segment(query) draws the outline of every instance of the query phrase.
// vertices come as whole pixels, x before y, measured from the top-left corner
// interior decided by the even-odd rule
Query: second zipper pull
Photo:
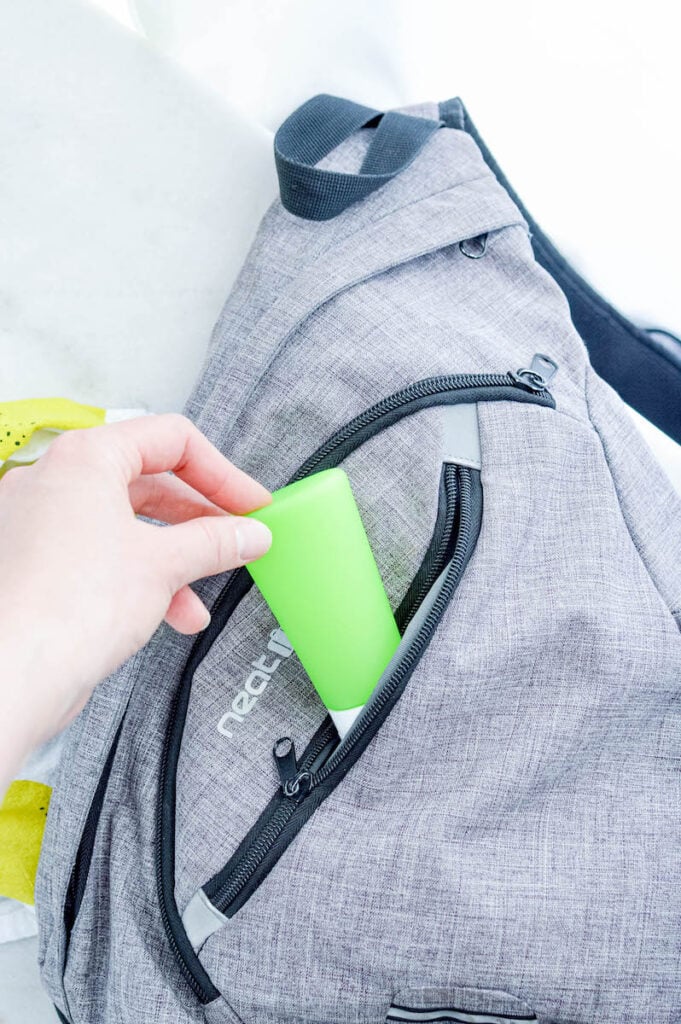
[[[544,354],[536,353],[533,357],[529,368],[521,368],[514,373],[510,373],[511,378],[517,383],[534,392],[540,392],[546,390],[549,383],[558,371],[558,364],[552,359]]]
[[[294,779],[298,772],[298,767],[294,742],[291,737],[286,736],[276,740],[273,747],[273,754],[282,786],[283,788]]]

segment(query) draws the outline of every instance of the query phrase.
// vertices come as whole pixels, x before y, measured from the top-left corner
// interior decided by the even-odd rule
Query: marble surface
[[[0,1024],[57,1024],[57,1018],[49,998],[41,987],[37,963],[37,939],[33,937],[0,946]]]
[[[277,192],[269,131],[244,117],[146,43],[94,9],[71,0],[22,0],[21,5],[0,1],[0,181],[0,360],[3,397],[34,397],[58,394],[108,408],[139,407],[162,411],[180,408],[200,367],[210,332],[266,207]]]
[[[677,64],[666,4],[633,5],[624,19],[613,0],[596,7],[579,0],[566,13],[537,0],[517,4],[461,5],[444,0],[378,0],[372,5],[350,0],[340,8],[329,0],[28,0],[0,0],[0,391],[5,398],[61,394],[110,408],[140,406],[156,411],[180,408],[201,365],[210,331],[277,185],[271,154],[272,130],[296,103],[317,91],[338,92],[380,107],[462,94],[511,180],[561,247],[618,306],[639,319],[681,329],[676,241],[681,227],[681,208],[675,200],[681,165],[681,148],[667,126],[676,122]],[[55,1019],[37,981],[33,939],[0,946],[0,1024],[47,1024]],[[681,449],[637,416],[636,421],[681,491]]]

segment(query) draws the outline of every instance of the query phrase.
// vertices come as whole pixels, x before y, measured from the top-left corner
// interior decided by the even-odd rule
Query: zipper
[[[293,740],[289,737],[282,737],[275,742],[273,749],[273,754],[282,786],[285,790],[289,780],[295,777],[299,769],[295,753],[295,746]]]
[[[522,368],[509,374],[513,380],[536,393],[540,393],[546,390],[547,386],[558,371],[558,365],[548,356],[537,353],[533,358],[529,368]]]
[[[231,893],[238,894],[260,866],[289,822],[296,812],[296,804],[287,800],[272,808],[259,830],[259,834],[238,866],[230,875],[226,896],[217,895],[212,901],[216,907],[231,901]],[[328,717],[307,747],[299,765],[296,761],[293,741],[288,737],[284,737],[275,743],[275,750],[280,743],[287,741],[290,746],[291,765],[295,765],[295,771],[288,772],[283,768],[282,791],[286,789],[290,780],[298,778],[310,770],[315,761],[335,741],[336,735],[335,727]],[[278,764],[278,754],[274,753],[275,760]],[[208,887],[204,888],[208,896]]]
[[[458,522],[454,547],[448,567],[440,575],[440,584],[424,618],[409,636],[406,631],[400,647],[404,646],[396,665],[392,660],[387,669],[387,679],[378,683],[373,696],[341,743],[336,745],[318,769],[314,769],[318,749],[328,728],[335,734],[335,728],[329,717],[298,765],[293,741],[287,736],[274,743],[273,754],[281,782],[280,789],[263,813],[249,835],[226,865],[204,888],[205,895],[221,913],[231,917],[250,897],[263,879],[262,868],[270,869],[284,850],[276,847],[285,831],[285,847],[291,842],[294,817],[298,816],[302,825],[309,816],[306,804],[314,791],[327,785],[324,797],[329,793],[328,782],[333,779],[333,789],[356,761],[396,701],[424,651],[441,616],[459,582],[479,531],[481,502],[477,502],[477,518],[473,506],[476,473],[472,470],[449,463],[445,468],[445,497],[448,513],[451,508],[457,513]],[[416,624],[417,609],[413,607],[409,618]],[[448,514],[447,519],[454,525],[455,514]]]
[[[200,634],[192,648],[178,687],[171,700],[166,735],[162,750],[157,801],[157,830],[154,856],[159,907],[164,930],[175,959],[186,982],[203,1005],[218,999],[220,994],[195,953],[182,926],[174,896],[175,824],[175,775],[180,742],[172,743],[172,739],[178,735],[178,722],[184,729],[194,672],[209,650],[218,635],[211,627],[216,617],[221,623],[220,632],[240,601],[250,589],[251,581],[246,571],[242,569],[230,574],[216,602],[209,627]],[[172,822],[172,829],[167,828],[168,822]]]
[[[403,634],[416,609],[429,591],[448,561],[450,554],[456,509],[456,501],[447,501],[447,488],[458,488],[458,479],[449,472],[452,464],[444,464],[441,473],[438,503],[438,513],[432,537],[420,566],[402,601],[395,612],[395,617],[400,633]]]
[[[556,407],[547,386],[558,369],[557,364],[547,356],[536,353],[529,367],[501,374],[468,374],[444,375],[423,379],[385,398],[342,427],[305,462],[288,482],[294,482],[317,470],[337,465],[344,457],[375,433],[372,427],[380,420],[384,430],[405,415],[404,408],[409,405],[411,413],[438,403],[436,398],[464,390],[481,392],[478,397],[470,396],[469,402],[492,400],[523,400],[520,395],[527,393],[526,401],[531,400],[530,395],[541,404]],[[338,450],[348,449],[339,459]]]
[[[459,581],[477,539],[482,499],[478,472],[458,466],[459,504],[469,501],[474,518],[468,539],[460,529],[454,554],[443,574],[442,585],[416,646],[408,651],[387,696],[376,709],[366,707],[340,746],[326,755],[337,734],[328,715],[309,743],[292,773],[295,751],[291,750],[284,770],[289,790],[298,789],[287,796],[281,787],[238,849],[239,859],[227,879],[224,869],[203,888],[210,901],[229,907],[231,917],[245,901],[243,897],[273,865],[280,854],[282,834],[297,813],[301,826],[359,757],[408,680]],[[163,744],[159,780],[155,858],[160,913],[169,944],[186,981],[202,1004],[210,1003],[220,995],[189,942],[174,896],[175,828],[175,778],[194,672],[222,631],[236,607],[253,585],[247,570],[242,568],[231,573],[214,607],[210,626],[196,639],[169,709],[168,724]],[[406,416],[434,405],[460,402],[515,401],[555,408],[555,402],[546,385],[558,368],[548,357],[537,355],[529,367],[502,374],[457,374],[425,378],[383,399],[338,430],[307,459],[287,482],[294,482],[316,471],[336,466],[371,437]]]

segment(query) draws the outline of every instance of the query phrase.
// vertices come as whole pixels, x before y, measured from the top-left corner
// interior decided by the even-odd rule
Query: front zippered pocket
[[[273,751],[280,768],[281,787],[226,866],[203,887],[203,893],[213,907],[226,917],[231,917],[244,905],[310,815],[336,786],[357,760],[400,696],[458,584],[479,534],[482,510],[482,499],[478,473],[474,469],[444,464],[446,520],[452,525],[447,536],[435,538],[436,548],[426,556],[436,566],[451,547],[451,557],[425,595],[420,595],[408,614],[409,623],[396,652],[378,682],[371,698],[343,740],[338,744],[333,723],[326,718],[297,765],[294,749],[287,747],[285,756],[277,755],[277,743]]]
[[[480,525],[482,497],[479,468],[464,462],[444,472],[443,488],[451,503],[444,507],[439,539],[422,564],[396,614],[406,634],[376,693],[340,745],[330,718],[326,718],[298,761],[292,750],[285,751],[282,784],[227,864],[191,900],[200,922],[195,928],[188,907],[184,916],[193,938],[189,938],[175,902],[174,881],[175,839],[175,782],[193,675],[253,583],[245,568],[232,574],[214,608],[211,624],[195,644],[175,694],[162,753],[157,820],[156,863],[160,911],[169,941],[183,975],[203,1004],[213,1001],[219,994],[195,953],[207,935],[236,913],[269,872],[299,830],[355,763],[399,698],[456,589],[475,544]],[[503,374],[460,374],[426,378],[382,400],[338,430],[299,469],[287,483],[338,464],[370,438],[406,416],[434,405],[469,405],[487,401],[514,401],[556,407],[546,385],[556,366],[544,356],[535,356],[529,369]],[[447,523],[455,527],[447,533]]]

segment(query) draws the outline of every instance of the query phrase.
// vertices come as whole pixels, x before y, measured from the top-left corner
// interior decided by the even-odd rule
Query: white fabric
[[[340,710],[327,709],[331,718],[336,728],[341,739],[343,739],[364,707],[364,704],[350,709]]]

